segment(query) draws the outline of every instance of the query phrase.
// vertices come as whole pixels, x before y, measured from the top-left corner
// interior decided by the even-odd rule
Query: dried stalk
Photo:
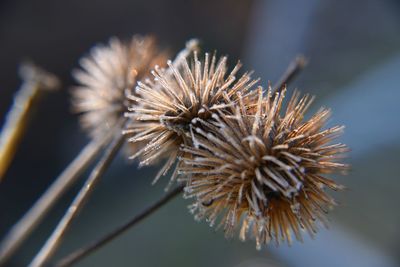
[[[122,225],[112,231],[101,238],[88,245],[77,250],[65,257],[56,263],[55,266],[60,267],[66,267],[78,262],[79,261],[93,252],[110,242],[129,229],[139,223],[147,217],[167,203],[183,191],[183,186],[181,185],[171,191],[156,202],[142,211],[137,215]]]
[[[29,118],[32,113],[31,111],[42,92],[54,90],[59,87],[60,84],[57,78],[53,75],[43,70],[32,64],[27,63],[22,65],[19,71],[22,79],[23,83],[20,89],[14,97],[14,102],[7,115],[3,129],[0,135],[0,181],[1,181],[11,162],[16,151],[18,144],[22,137],[26,129]]]
[[[307,59],[302,55],[298,55],[289,65],[287,69],[283,75],[281,77],[278,82],[276,82],[272,88],[273,88],[273,92],[281,91],[284,87],[286,85],[293,81],[294,79],[307,64]]]
[[[32,261],[29,266],[34,267],[43,266],[50,258],[55,251],[67,230],[78,213],[83,207],[86,201],[99,179],[105,172],[121,147],[125,141],[124,137],[121,133],[121,122],[114,132],[115,136],[111,143],[107,148],[102,157],[93,170],[83,186],[73,201],[54,231],[53,232],[39,252]],[[124,117],[122,121],[125,121]]]
[[[31,208],[11,229],[2,242],[0,248],[0,266],[2,266],[41,221],[57,201],[71,186],[94,159],[105,145],[110,140],[111,134],[108,135],[101,138],[92,140],[69,165],[55,180],[51,186],[42,195]]]

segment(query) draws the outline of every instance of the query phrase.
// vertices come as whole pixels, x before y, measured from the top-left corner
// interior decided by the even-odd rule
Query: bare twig
[[[306,65],[307,63],[307,59],[302,55],[298,55],[289,65],[287,69],[283,75],[281,77],[278,82],[274,84],[273,88],[273,92],[277,92],[282,90],[286,84],[290,83],[300,72]]]
[[[84,148],[80,153],[69,165],[55,180],[52,184],[42,195],[22,218],[12,227],[10,231],[1,243],[0,248],[0,266],[2,266],[40,222],[56,202],[70,187],[77,179],[80,175],[90,164],[109,140],[112,135],[110,134],[98,139],[94,139],[88,144]]]
[[[29,266],[34,267],[43,266],[49,259],[55,251],[74,218],[78,215],[78,213],[83,207],[87,199],[100,178],[105,172],[124,142],[124,137],[121,133],[121,127],[122,123],[119,123],[114,132],[114,138],[93,170],[83,186],[71,204],[56,228],[46,242]],[[127,119],[122,118],[124,123]]]
[[[180,193],[182,192],[183,186],[181,185],[176,188],[164,196],[159,200],[147,208],[124,224],[90,244],[75,251],[70,254],[57,262],[55,266],[59,267],[63,267],[70,266],[75,263],[79,261],[98,249],[102,247],[129,229],[137,224],[156,211],[171,200]]]
[[[40,95],[44,91],[50,91],[59,87],[60,83],[57,77],[49,73],[30,63],[25,63],[20,68],[20,75],[23,81],[23,84],[17,93],[14,98],[14,102],[7,115],[0,137],[0,181],[1,181],[16,151],[19,142],[26,128],[31,112],[30,112]]]

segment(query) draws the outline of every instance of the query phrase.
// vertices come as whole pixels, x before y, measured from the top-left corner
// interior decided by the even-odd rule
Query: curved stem
[[[97,164],[81,189],[78,193],[54,231],[53,232],[39,252],[30,264],[29,267],[36,267],[43,266],[49,259],[55,251],[74,218],[78,215],[78,213],[83,207],[87,199],[100,178],[105,172],[112,161],[123,144],[125,140],[124,136],[121,133],[121,125],[120,123],[114,132],[115,136],[111,143],[104,153],[102,157]],[[124,123],[126,120],[124,117]]]
[[[182,185],[171,191],[159,200],[147,208],[124,224],[90,244],[75,251],[70,254],[57,262],[55,266],[60,267],[65,267],[70,266],[75,263],[81,260],[93,252],[102,247],[126,231],[137,224],[156,211],[171,200],[176,196],[184,190]]]
[[[41,196],[24,216],[13,226],[0,245],[0,266],[3,265],[41,221],[61,196],[67,191],[80,175],[96,157],[107,142],[109,142],[111,135],[109,134],[99,139],[95,139],[85,146],[83,150],[79,154],[55,180],[51,185]]]

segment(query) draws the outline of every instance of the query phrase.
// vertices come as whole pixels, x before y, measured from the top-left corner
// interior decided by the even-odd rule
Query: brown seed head
[[[108,45],[97,45],[91,51],[89,56],[85,57],[80,60],[81,69],[74,71],[73,75],[80,85],[72,90],[73,101],[73,110],[82,114],[81,119],[82,127],[88,131],[92,137],[97,136],[114,127],[116,123],[126,110],[129,102],[125,97],[125,90],[130,91],[133,87],[137,80],[145,78],[149,73],[150,69],[157,64],[165,64],[168,55],[165,51],[161,51],[157,48],[155,38],[148,36],[140,36],[136,35],[128,42],[123,42],[116,38],[111,38]]]
[[[202,122],[206,124],[213,112],[234,110],[233,106],[237,100],[237,95],[241,94],[245,100],[255,95],[251,89],[258,80],[251,80],[251,73],[246,73],[237,80],[236,75],[240,67],[240,62],[228,73],[227,57],[221,57],[217,62],[217,58],[206,53],[203,62],[199,60],[196,51],[190,64],[185,58],[176,64],[169,61],[166,69],[156,66],[152,73],[155,78],[151,81],[139,82],[136,88],[137,96],[130,96],[129,98],[137,103],[130,107],[130,111],[127,115],[132,119],[133,124],[124,132],[132,136],[129,140],[134,143],[143,141],[148,144],[130,158],[141,157],[141,165],[147,165],[153,163],[162,158],[168,157],[167,162],[156,177],[154,182],[168,171],[182,153],[178,148],[183,144],[191,143],[190,126]],[[177,174],[175,170],[170,181],[175,179]],[[143,123],[134,123],[138,121]]]
[[[300,97],[298,92],[294,93],[284,112],[283,106],[285,90],[272,97],[270,89],[267,98],[262,98],[262,90],[258,91],[259,96],[254,109],[246,109],[240,102],[233,117],[219,112],[213,115],[214,121],[202,126],[194,128],[193,146],[186,146],[181,149],[185,154],[181,160],[180,177],[187,182],[185,197],[194,197],[196,201],[192,206],[192,210],[198,219],[205,218],[213,225],[219,216],[221,225],[224,229],[227,236],[232,236],[234,230],[240,226],[240,238],[244,241],[249,230],[256,239],[257,249],[274,239],[277,244],[281,241],[292,242],[292,233],[300,241],[302,229],[313,235],[317,231],[317,221],[327,222],[324,215],[329,208],[335,205],[335,201],[324,191],[325,187],[335,190],[343,188],[326,176],[339,170],[344,170],[347,166],[336,161],[346,149],[346,145],[329,143],[340,134],[343,128],[338,126],[323,130],[330,113],[329,109],[321,109],[308,120],[304,120],[304,115],[312,100],[309,96]]]

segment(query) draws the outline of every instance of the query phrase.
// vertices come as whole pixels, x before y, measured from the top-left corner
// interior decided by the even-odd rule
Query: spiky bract
[[[329,208],[335,205],[335,200],[324,191],[325,186],[336,191],[342,187],[326,176],[336,171],[345,169],[347,165],[336,162],[347,149],[343,144],[329,144],[342,131],[343,127],[338,126],[323,130],[323,128],[330,114],[329,110],[323,108],[306,121],[303,117],[312,100],[309,96],[300,97],[299,93],[295,93],[284,111],[283,104],[285,90],[271,97],[270,91],[267,97],[263,99],[261,89],[255,109],[248,109],[239,104],[234,115],[230,116],[221,113],[212,115],[215,121],[194,129],[193,146],[185,146],[182,150],[185,154],[182,159],[183,165],[179,170],[181,177],[187,182],[186,196],[196,198],[192,208],[198,219],[205,218],[213,225],[220,217],[220,224],[224,229],[227,236],[232,236],[235,229],[240,228],[240,236],[243,241],[249,230],[255,238],[258,248],[274,239],[277,244],[281,241],[292,242],[292,233],[300,241],[303,228],[312,235],[316,232],[318,221],[326,222],[325,214]]]

